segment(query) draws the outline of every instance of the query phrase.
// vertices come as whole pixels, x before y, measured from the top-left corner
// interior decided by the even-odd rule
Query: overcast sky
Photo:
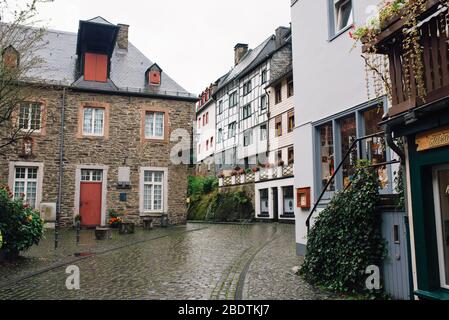
[[[150,60],[159,64],[163,70],[188,91],[198,94],[207,86],[231,69],[234,57],[233,48],[236,43],[248,43],[252,49],[275,32],[276,26],[288,26],[290,22],[290,0],[143,0],[127,0],[123,1],[105,0],[56,0],[52,3],[41,5],[39,17],[52,29],[76,32],[78,27],[78,21],[100,16],[114,24],[121,23],[130,24],[130,41],[146,54]],[[13,1],[26,2],[26,0],[14,0]]]

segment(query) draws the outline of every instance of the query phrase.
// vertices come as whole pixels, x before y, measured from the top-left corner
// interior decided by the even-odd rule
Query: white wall
[[[314,155],[312,123],[355,106],[359,105],[368,100],[365,77],[365,69],[360,46],[353,50],[353,40],[349,38],[348,30],[333,40],[329,40],[328,11],[328,0],[299,0],[292,7],[292,25],[295,92],[294,100],[296,120],[295,139],[295,188],[312,187],[312,203],[314,203]],[[364,24],[369,16],[368,10],[377,4],[380,0],[353,0],[355,26]],[[296,216],[296,236],[298,244],[306,245],[306,231],[305,222],[310,212],[297,209]]]
[[[215,101],[210,101],[206,106],[200,109],[200,112],[197,113],[196,134],[197,142],[196,140],[196,144],[197,164],[214,154],[215,150],[216,138],[216,106]],[[202,121],[203,117],[207,112],[209,115],[209,119],[208,123],[204,127]],[[206,142],[209,141],[209,150],[206,149]],[[201,152],[198,152],[198,146],[201,145]],[[210,139],[213,138],[213,145],[210,144]],[[200,126],[197,125],[200,118]]]

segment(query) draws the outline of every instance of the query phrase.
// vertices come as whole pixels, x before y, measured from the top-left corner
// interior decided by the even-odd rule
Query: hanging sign
[[[449,146],[449,126],[441,128],[417,135],[416,137],[417,151],[423,151],[442,147]]]

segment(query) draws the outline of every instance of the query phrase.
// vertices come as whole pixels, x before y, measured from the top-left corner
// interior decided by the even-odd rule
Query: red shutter
[[[95,81],[96,77],[96,55],[91,53],[87,53],[86,52],[85,57],[84,80],[88,81]]]
[[[161,81],[161,76],[160,72],[156,71],[151,71],[149,77],[150,75],[150,79],[149,79],[151,84],[159,85]]]
[[[88,81],[107,82],[108,56],[106,55],[96,54],[90,53],[85,53],[85,59],[84,80]]]
[[[97,55],[96,75],[96,81],[101,82],[107,82],[107,76],[108,60],[108,56],[106,55]]]

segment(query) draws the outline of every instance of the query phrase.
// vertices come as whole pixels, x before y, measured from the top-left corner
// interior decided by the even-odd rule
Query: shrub
[[[385,256],[385,244],[381,234],[381,220],[380,215],[376,213],[376,204],[378,197],[379,183],[377,175],[371,170],[366,167],[367,161],[358,164],[351,186],[345,191],[334,196],[329,205],[318,217],[308,237],[307,252],[304,263],[299,273],[310,282],[330,290],[345,293],[368,293],[365,287],[366,276],[365,271],[368,266],[373,265],[380,266]]]
[[[7,187],[0,187],[0,230],[3,236],[3,246],[1,249],[5,251],[7,255],[13,256],[17,255],[21,252],[26,250],[33,246],[38,244],[43,236],[43,230],[44,222],[41,218],[39,212],[31,208],[26,204],[24,204],[22,199],[13,200],[11,193]]]
[[[213,191],[218,189],[218,180],[216,177],[212,176],[206,177],[194,176],[190,176],[188,180],[188,195],[189,197],[202,195],[203,194],[207,194],[213,192]]]
[[[242,191],[222,193],[216,190],[211,193],[197,198],[190,203],[188,210],[188,220],[223,222],[231,222],[241,220],[248,220],[252,218],[254,211],[252,203],[249,197]]]

